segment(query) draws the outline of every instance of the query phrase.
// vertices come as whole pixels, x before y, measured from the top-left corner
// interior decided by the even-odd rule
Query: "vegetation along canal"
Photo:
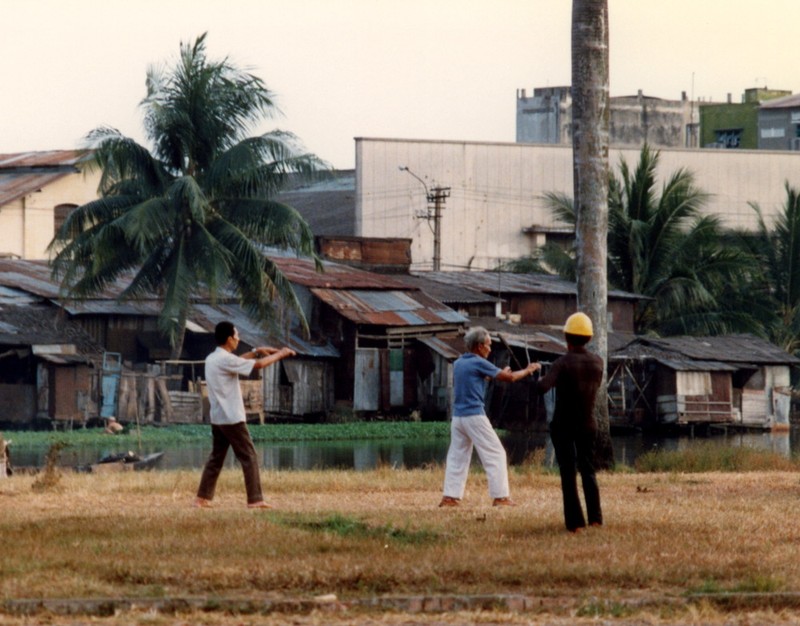
[[[449,423],[368,422],[347,424],[250,425],[263,470],[372,469],[382,466],[415,468],[444,463],[449,441]],[[132,451],[141,457],[158,451],[164,453],[154,469],[201,469],[207,457],[211,443],[209,426],[184,426],[128,428],[120,435],[107,435],[100,429],[77,429],[65,432],[37,431],[4,431],[5,438],[11,441],[12,464],[17,467],[42,467],[52,445],[58,441],[64,444],[59,453],[58,465],[69,467],[89,465],[108,455]],[[800,428],[785,432],[755,432],[719,433],[702,439],[733,447],[744,446],[770,451],[788,458],[800,453]],[[681,450],[698,440],[688,436],[657,436],[639,433],[612,436],[616,464],[632,467],[639,455],[652,450]],[[512,466],[535,460],[547,466],[556,465],[546,433],[502,432],[502,438]],[[233,467],[234,459],[231,453],[226,463]]]

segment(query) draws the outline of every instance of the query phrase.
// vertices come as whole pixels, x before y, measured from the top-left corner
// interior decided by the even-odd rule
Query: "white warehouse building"
[[[573,195],[571,146],[532,144],[366,138],[356,138],[356,236],[412,239],[412,270],[430,270],[434,264],[434,212],[427,198],[437,188],[448,189],[440,203],[440,270],[494,269],[498,264],[528,255],[550,236],[564,236],[564,226],[555,222],[542,197],[547,191]],[[694,172],[696,184],[710,195],[704,212],[721,216],[725,227],[755,229],[758,219],[749,202],[759,203],[768,222],[785,202],[785,182],[800,189],[800,152],[660,148],[659,175],[666,178],[682,167]],[[615,172],[622,157],[634,168],[640,150],[611,148],[608,163]]]

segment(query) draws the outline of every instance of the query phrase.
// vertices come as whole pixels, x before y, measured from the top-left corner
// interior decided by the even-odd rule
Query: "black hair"
[[[565,338],[568,344],[574,346],[583,346],[587,344],[592,338],[591,336],[577,335],[569,333],[565,333]]]
[[[231,338],[235,333],[234,325],[228,321],[222,321],[217,324],[215,328],[215,340],[217,345],[220,346],[224,345],[230,336]]]

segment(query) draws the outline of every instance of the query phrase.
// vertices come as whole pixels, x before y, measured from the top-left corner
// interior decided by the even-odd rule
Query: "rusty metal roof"
[[[519,273],[488,271],[469,271],[443,272],[412,272],[412,275],[458,287],[465,287],[489,294],[530,294],[577,295],[577,288],[574,282],[567,281],[557,276],[535,273]],[[636,294],[615,290],[609,290],[608,296],[619,299],[641,300],[647,298]]]
[[[656,338],[641,338],[637,340],[646,345],[651,345],[697,360],[721,361],[727,363],[736,363],[761,365],[768,364],[785,364],[796,365],[800,364],[800,360],[767,341],[752,335],[741,334],[711,337],[678,337]]]
[[[304,258],[275,256],[269,255],[270,259],[291,282],[310,288],[341,289],[377,289],[394,290],[406,288],[404,284],[388,276],[369,272],[348,266],[327,261],[323,262],[324,272],[318,272],[314,263],[311,259]]]
[[[70,174],[71,172],[16,173],[5,173],[0,170],[0,207],[8,204],[22,197],[41,189],[52,182]]]
[[[60,178],[78,172],[78,164],[87,159],[88,153],[80,150],[66,150],[62,151],[49,151],[6,154],[0,154],[0,207],[38,190]]]
[[[37,260],[0,259],[0,286],[16,289],[48,299],[57,299],[61,296],[59,282],[52,278],[51,269],[46,260]],[[127,285],[127,281],[119,280],[93,299],[95,300],[116,300]],[[159,300],[155,294],[146,300],[155,301]]]
[[[84,150],[52,150],[50,151],[34,151],[19,153],[10,153],[0,154],[0,173],[4,170],[22,168],[49,168],[70,166],[74,172],[77,164],[86,160],[91,153]]]
[[[338,289],[312,288],[312,293],[333,308],[340,314],[354,323],[387,326],[412,326],[450,324],[462,324],[467,321],[464,316],[419,291],[404,291],[400,290],[382,291],[355,289]]]

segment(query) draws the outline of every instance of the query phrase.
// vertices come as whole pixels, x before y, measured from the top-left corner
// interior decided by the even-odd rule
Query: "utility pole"
[[[433,231],[434,235],[433,271],[439,272],[441,268],[441,211],[445,201],[450,195],[450,187],[432,187],[431,193],[428,196],[428,201],[434,203],[434,210],[433,217],[434,227]]]
[[[434,239],[433,264],[433,271],[441,271],[441,222],[443,205],[448,197],[450,197],[450,187],[442,187],[438,186],[434,187],[429,190],[426,184],[420,177],[415,174],[406,166],[400,166],[399,169],[407,172],[420,182],[424,187],[428,204],[426,211],[417,214],[416,218],[426,219],[430,225],[432,220],[433,226],[432,230]]]

